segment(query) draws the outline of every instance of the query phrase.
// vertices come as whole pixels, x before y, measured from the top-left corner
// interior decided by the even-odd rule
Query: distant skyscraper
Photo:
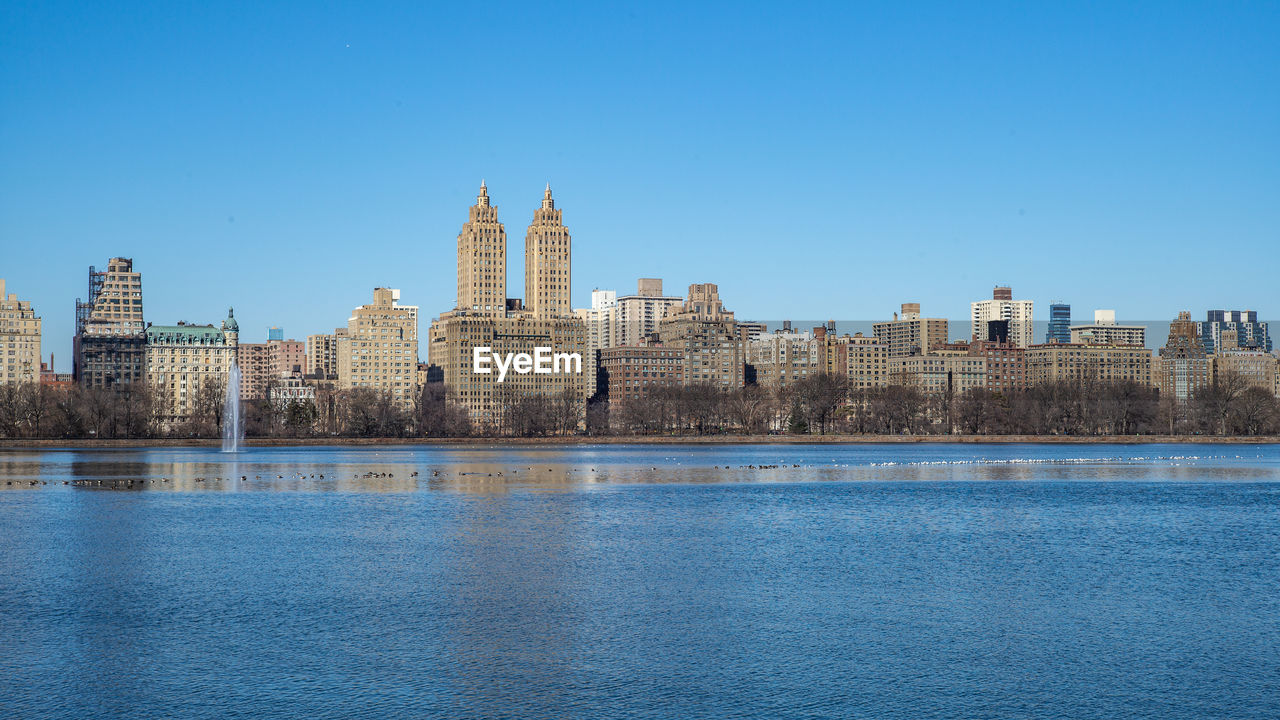
[[[568,231],[562,222],[562,211],[556,209],[548,183],[540,208],[535,211],[533,219],[527,230],[525,245],[525,290],[524,307],[537,318],[562,317],[571,315],[570,295],[571,239]]]
[[[497,220],[497,208],[491,205],[486,184],[482,181],[476,204],[470,208],[468,221],[464,224],[457,238],[457,309],[467,311],[472,316],[506,317],[506,239],[504,226]]]
[[[1013,300],[1011,287],[995,287],[992,299],[971,303],[971,335],[974,340],[989,340],[987,323],[992,320],[1006,320],[1009,324],[1009,342],[1025,349],[1033,342],[1033,300]]]
[[[1272,341],[1269,335],[1268,323],[1258,321],[1256,310],[1239,311],[1211,310],[1207,312],[1207,321],[1195,324],[1207,353],[1217,353],[1222,347],[1222,332],[1234,330],[1237,344],[1240,349],[1262,350],[1269,353],[1273,348]]]
[[[1071,322],[1071,305],[1063,303],[1055,303],[1050,305],[1050,317],[1045,342],[1066,344],[1071,342],[1070,326]]]

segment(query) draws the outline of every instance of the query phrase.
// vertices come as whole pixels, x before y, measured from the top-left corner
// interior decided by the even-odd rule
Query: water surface
[[[0,451],[0,717],[383,717],[596,718],[783,717],[1274,718],[1280,703],[1280,447],[1241,446],[700,446],[616,446],[536,448],[257,448],[230,456],[210,449]]]

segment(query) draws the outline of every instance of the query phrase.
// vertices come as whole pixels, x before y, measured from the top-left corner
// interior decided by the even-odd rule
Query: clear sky
[[[1280,3],[656,3],[126,3],[7,1],[0,13],[0,276],[45,319],[44,349],[68,370],[75,297],[86,295],[86,267],[123,254],[142,272],[147,321],[217,322],[234,304],[245,341],[264,341],[268,325],[281,325],[292,338],[333,329],[379,285],[402,288],[402,302],[420,306],[424,322],[455,303],[455,239],[483,177],[509,233],[510,295],[523,295],[523,235],[548,180],[574,238],[574,305],[587,307],[592,287],[631,291],[638,276],[661,276],[674,293],[693,282],[717,282],[727,306],[743,318],[887,318],[902,301],[919,300],[926,315],[959,318],[997,282],[1036,302],[1039,320],[1052,300],[1069,301],[1080,319],[1097,307],[1116,308],[1120,319],[1168,318],[1181,309],[1247,308],[1280,318]]]

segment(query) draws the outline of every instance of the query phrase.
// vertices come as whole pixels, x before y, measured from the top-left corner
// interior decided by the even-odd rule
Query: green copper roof
[[[221,344],[225,342],[225,334],[221,329],[211,326],[181,325],[152,325],[146,329],[147,343],[207,344]]]

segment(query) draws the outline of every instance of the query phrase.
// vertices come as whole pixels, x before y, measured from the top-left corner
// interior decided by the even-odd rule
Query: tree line
[[[1133,381],[1106,383],[1053,382],[1003,394],[979,388],[960,393],[928,394],[911,385],[851,389],[843,376],[819,374],[774,391],[753,384],[729,391],[710,384],[653,387],[645,397],[612,405],[598,396],[584,404],[576,394],[497,396],[493,418],[474,423],[439,383],[428,384],[407,408],[388,393],[366,388],[343,390],[318,387],[315,402],[253,400],[242,403],[247,437],[547,437],[577,435],[656,435],[779,434],[1064,435],[1068,436],[1186,434],[1252,436],[1280,434],[1280,401],[1269,390],[1249,384],[1242,376],[1226,372],[1181,404]],[[0,385],[0,438],[217,438],[221,433],[223,398],[221,388],[206,385],[193,399],[190,415],[180,423],[165,422],[166,399],[142,384],[113,390],[34,384]]]

